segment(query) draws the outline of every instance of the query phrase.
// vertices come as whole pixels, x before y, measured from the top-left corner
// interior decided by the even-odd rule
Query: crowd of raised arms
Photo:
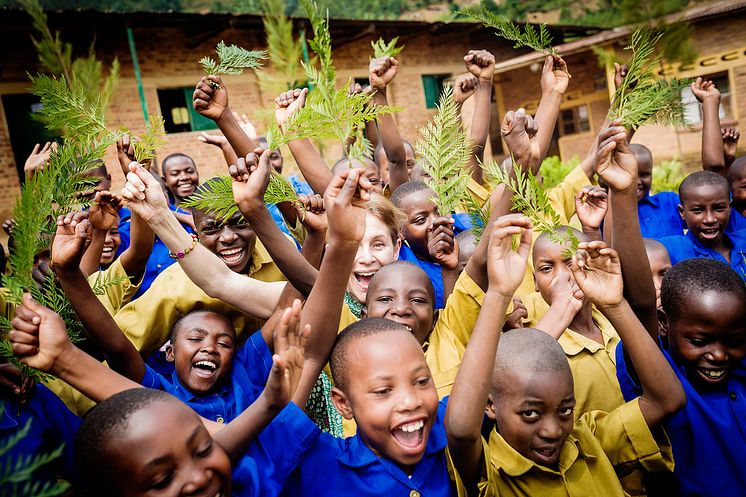
[[[738,496],[746,494],[746,157],[735,158],[738,131],[719,128],[719,90],[700,77],[690,87],[703,106],[702,169],[687,176],[677,192],[650,193],[655,157],[618,122],[604,122],[582,162],[545,195],[563,225],[543,233],[513,205],[513,189],[491,184],[480,168],[488,135],[495,57],[485,50],[473,50],[464,56],[465,73],[453,82],[453,99],[458,107],[471,98],[473,115],[462,116],[470,137],[468,196],[490,216],[478,230],[465,209],[439,213],[426,168],[389,113],[366,125],[366,135],[374,147],[370,157],[326,163],[310,139],[293,140],[287,145],[301,173],[289,178],[299,200],[268,206],[263,199],[271,176],[283,173],[283,156],[229,106],[229,85],[218,76],[203,76],[193,92],[193,109],[216,124],[222,135],[202,134],[199,140],[222,149],[237,211],[230,217],[182,205],[190,195],[209,192],[214,182],[199,183],[199,164],[182,152],[160,159],[161,175],[133,158],[134,139],[124,137],[117,145],[119,168],[126,181],[120,194],[113,193],[105,165],[89,173],[100,177],[91,207],[59,217],[49,256],[40,257],[35,272],[53,272],[85,330],[85,340],[72,344],[62,318],[27,294],[20,305],[2,307],[12,325],[12,350],[22,363],[55,376],[47,384],[25,382],[14,364],[0,364],[0,441],[31,425],[9,453],[12,461],[62,448],[58,458],[34,471],[35,481],[69,481],[71,495],[102,496],[516,496]],[[570,80],[564,59],[549,54],[540,75],[541,99],[534,117],[519,108],[503,116],[500,133],[511,154],[502,167],[512,176],[524,171],[538,178]],[[369,62],[371,103],[387,105],[387,89],[402,67],[394,57]],[[275,118],[279,129],[304,106],[308,90],[295,89],[275,98]],[[54,145],[35,148],[26,165],[28,175],[44,167]],[[92,288],[101,276],[118,281],[99,296]]]

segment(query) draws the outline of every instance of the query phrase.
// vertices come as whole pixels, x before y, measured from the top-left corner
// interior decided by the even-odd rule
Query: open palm
[[[613,305],[620,303],[623,297],[623,284],[620,261],[616,251],[608,247],[603,241],[580,243],[578,252],[573,258],[572,271],[578,286],[582,291],[596,306]]]

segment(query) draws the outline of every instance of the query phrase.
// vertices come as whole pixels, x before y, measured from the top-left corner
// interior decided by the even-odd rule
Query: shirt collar
[[[601,332],[604,342],[605,343],[601,344],[578,333],[568,328],[560,337],[558,341],[567,355],[572,356],[579,354],[585,349],[593,353],[604,348],[608,345],[609,341],[616,337],[607,331],[611,329],[611,325],[599,310],[593,306],[592,311],[593,320],[596,324]]]
[[[249,277],[261,269],[263,265],[268,264],[273,262],[267,250],[257,237],[255,244],[252,254],[251,259],[251,265],[248,273]]]
[[[205,399],[214,396],[224,396],[230,392],[229,385],[231,378],[227,376],[223,381],[223,383],[220,388],[207,395],[197,395],[188,390],[180,381],[175,370],[174,370],[171,377],[173,388],[171,393],[184,403],[188,403],[197,399]]]
[[[559,459],[558,470],[540,465],[522,455],[506,442],[502,436],[494,428],[490,435],[489,445],[490,449],[490,459],[495,466],[510,476],[517,477],[522,475],[535,468],[536,470],[556,475],[561,475],[570,468],[578,458],[581,453],[585,459],[593,459],[595,456],[588,454],[582,453],[580,443],[572,434],[566,439],[561,448]]]
[[[692,243],[693,249],[702,257],[712,258],[714,250],[709,248],[704,245],[692,234],[691,230],[688,230],[685,236],[689,238]],[[729,245],[732,250],[733,244],[731,241],[729,236],[725,233],[723,233],[723,238],[726,242],[726,245]]]

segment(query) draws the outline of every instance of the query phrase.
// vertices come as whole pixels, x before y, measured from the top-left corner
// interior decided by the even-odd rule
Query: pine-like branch
[[[209,75],[241,75],[245,69],[252,69],[256,70],[262,66],[261,61],[267,58],[267,52],[263,50],[254,50],[250,51],[234,45],[226,45],[222,39],[215,49],[218,58],[217,62],[210,57],[206,56],[199,61],[202,66],[205,73]]]
[[[466,168],[472,152],[468,137],[462,126],[460,116],[454,100],[451,86],[446,86],[440,98],[437,112],[428,124],[420,129],[415,148],[418,156],[422,158],[423,169],[429,177],[427,182],[436,194],[434,200],[441,215],[447,215],[455,211],[464,200],[469,176]]]
[[[137,162],[141,163],[156,158],[156,150],[166,144],[166,135],[164,127],[164,120],[162,116],[156,115],[149,115],[149,121],[146,125],[146,132],[140,135],[138,140],[134,142],[134,154]]]
[[[499,36],[510,41],[514,42],[514,48],[527,47],[537,52],[549,55],[556,55],[557,51],[552,45],[552,37],[545,24],[541,24],[537,30],[535,26],[531,24],[527,24],[523,25],[523,29],[518,25],[514,23],[507,18],[496,14],[492,12],[482,5],[465,8],[461,12],[465,15],[481,22],[487,26],[496,30]]]
[[[208,181],[196,192],[184,200],[182,203],[184,207],[195,209],[213,215],[221,222],[225,222],[239,212],[238,207],[235,203],[232,188],[232,179],[228,176],[216,176]]]
[[[399,38],[395,37],[389,42],[387,44],[383,38],[370,42],[374,52],[373,58],[377,59],[385,57],[396,57],[406,46],[395,46]]]
[[[469,194],[465,195],[463,204],[469,216],[472,223],[472,227],[471,230],[475,237],[477,243],[479,243],[489,219],[491,213],[489,201],[481,208],[477,203]]]
[[[298,203],[298,194],[297,194],[288,178],[281,174],[273,171],[270,174],[269,182],[264,195],[264,202],[268,205],[274,205],[285,202],[289,202]]]

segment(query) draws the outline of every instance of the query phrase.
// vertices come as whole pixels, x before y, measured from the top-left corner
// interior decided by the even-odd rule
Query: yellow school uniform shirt
[[[178,263],[169,267],[156,278],[149,289],[137,299],[123,307],[115,316],[115,320],[124,333],[145,358],[153,353],[167,341],[173,324],[182,316],[193,310],[205,308],[224,315],[233,322],[238,336],[251,334],[261,326],[261,321],[220,300],[208,296],[204,291],[191,281]],[[285,281],[284,277],[272,260],[264,247],[257,240],[252,256],[252,261],[248,276],[263,281]],[[245,295],[248,300],[252,295]]]
[[[10,290],[4,287],[0,287],[0,315],[11,321],[15,316],[15,309],[16,305],[10,301],[11,297]]]
[[[108,268],[95,272],[88,277],[88,283],[93,289],[98,284],[117,279],[122,279],[119,283],[107,287],[102,295],[97,295],[99,300],[111,315],[116,314],[123,306],[127,304],[139,288],[142,278],[137,283],[133,283],[120,262],[120,258],[116,258]]]
[[[572,431],[561,448],[557,469],[541,466],[523,456],[510,446],[495,430],[491,433],[484,457],[487,462],[487,483],[479,483],[480,496],[519,496],[566,497],[585,496],[624,497],[625,493],[615,471],[633,465],[649,471],[672,471],[674,464],[670,445],[664,433],[657,441],[646,424],[636,398],[610,412],[594,411],[585,414],[577,420]]]
[[[620,340],[612,325],[601,312],[594,307],[592,312],[594,321],[601,331],[604,343],[599,343],[569,329],[565,330],[558,341],[567,355],[574,381],[576,403],[575,412],[577,418],[587,412],[595,410],[610,412],[622,405],[624,401],[616,375],[615,350]],[[539,293],[536,292],[522,298],[528,312],[525,327],[535,327],[548,310],[548,306]]]

